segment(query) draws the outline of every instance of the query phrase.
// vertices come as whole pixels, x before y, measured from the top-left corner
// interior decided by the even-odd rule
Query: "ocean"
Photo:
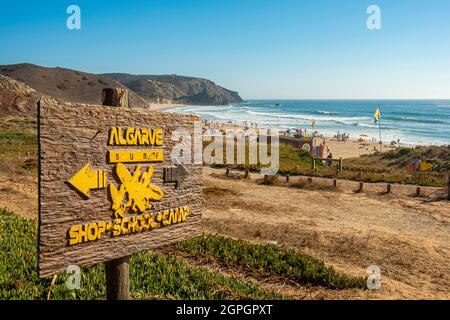
[[[383,143],[388,143],[399,140],[402,145],[450,145],[450,100],[388,100],[384,101],[364,100],[249,100],[244,103],[221,106],[187,106],[167,110],[169,111],[200,115],[206,120],[225,123],[230,122],[242,124],[258,123],[258,127],[275,128],[282,130],[297,128],[307,129],[311,132],[312,122],[315,121],[315,130],[327,136],[334,136],[338,131],[342,133],[349,133],[351,139],[357,139],[361,137],[379,140],[379,125],[374,123],[373,115],[378,104],[381,108],[381,130]]]

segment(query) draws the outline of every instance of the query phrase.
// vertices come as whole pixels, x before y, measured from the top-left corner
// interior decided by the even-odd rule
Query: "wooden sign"
[[[172,147],[180,141],[172,141],[172,131],[182,128],[193,134],[195,121],[201,121],[200,117],[168,113],[151,112],[146,110],[99,106],[83,106],[59,104],[41,101],[39,108],[39,147],[40,151],[39,174],[39,275],[43,277],[66,271],[69,265],[85,266],[129,256],[134,253],[172,243],[196,235],[200,232],[202,167],[198,164],[174,165],[171,160]]]

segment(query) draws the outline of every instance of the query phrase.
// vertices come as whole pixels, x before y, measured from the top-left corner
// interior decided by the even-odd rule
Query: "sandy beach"
[[[324,135],[324,138],[315,138],[315,144],[317,145],[321,144],[324,139],[328,149],[332,154],[334,158],[341,158],[345,159],[357,157],[366,154],[371,154],[379,151],[379,144],[370,140],[364,141],[360,141],[357,139],[350,139],[346,141],[339,141],[333,137]],[[186,106],[181,104],[158,104],[154,103],[150,105],[150,109],[155,111],[162,112],[175,108]],[[223,130],[232,129],[245,129],[245,126],[241,125],[236,125],[214,122],[209,124],[211,128],[219,128]],[[385,151],[391,150],[397,147],[384,144],[382,150]]]
[[[326,146],[328,147],[334,158],[341,158],[346,159],[351,158],[358,157],[365,154],[372,154],[380,150],[380,148],[378,143],[370,141],[359,141],[355,139],[351,139],[346,141],[339,141],[335,138],[325,137]],[[382,150],[383,152],[395,149],[395,146],[383,145]],[[322,139],[317,137],[319,145]]]
[[[159,112],[165,111],[169,109],[175,108],[178,107],[182,107],[186,105],[178,104],[168,104],[154,103],[150,103],[150,110],[157,111],[161,111]]]

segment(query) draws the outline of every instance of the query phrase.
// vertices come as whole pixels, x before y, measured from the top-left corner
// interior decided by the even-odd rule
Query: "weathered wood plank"
[[[172,166],[170,153],[177,141],[171,141],[172,131],[184,127],[193,137],[194,121],[200,121],[200,117],[168,113],[151,113],[145,110],[95,106],[69,105],[40,101],[39,106],[39,142],[40,154],[39,177],[39,276],[44,277],[65,271],[69,265],[86,266],[130,255],[134,253],[179,241],[200,233],[202,168],[200,164],[186,164],[189,174],[180,186],[176,189],[174,184],[164,184],[163,179],[164,167]],[[165,194],[160,201],[152,202],[153,207],[147,212],[155,214],[172,208],[189,207],[189,214],[185,222],[164,226],[141,232],[117,236],[107,233],[98,240],[69,246],[69,229],[74,226],[106,221],[114,221],[112,203],[108,188],[89,191],[89,199],[84,198],[67,182],[88,162],[92,170],[106,170],[108,187],[111,183],[118,189],[121,183],[114,171],[115,165],[106,162],[107,151],[120,149],[125,150],[143,148],[138,146],[108,146],[108,134],[112,127],[123,128],[136,128],[163,129],[163,145],[157,149],[163,149],[164,161],[159,163],[142,163],[143,171],[153,165],[152,185],[162,189]],[[131,174],[139,164],[124,164]],[[141,212],[135,213],[127,212],[124,217],[140,216]]]

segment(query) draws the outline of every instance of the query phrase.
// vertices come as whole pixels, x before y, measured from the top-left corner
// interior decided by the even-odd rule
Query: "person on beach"
[[[331,166],[333,157],[331,151],[327,157],[327,159],[331,159],[329,160],[327,160],[326,163],[327,166]]]
[[[419,155],[419,157],[415,159],[413,163],[414,163],[414,168],[416,172],[420,171],[421,158]]]

